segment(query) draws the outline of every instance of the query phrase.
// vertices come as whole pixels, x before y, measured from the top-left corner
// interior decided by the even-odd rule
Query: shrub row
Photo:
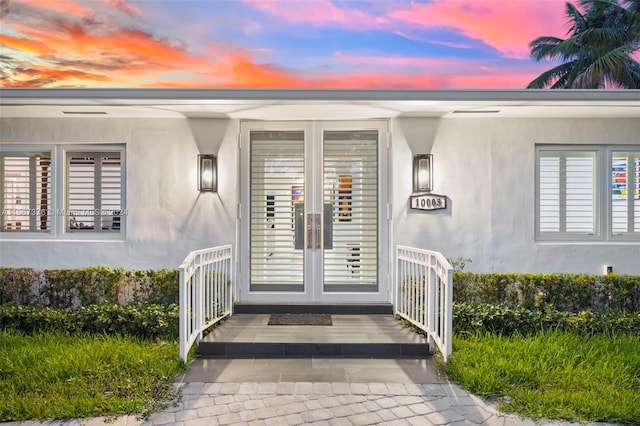
[[[546,305],[552,305],[556,310],[576,312],[587,310],[597,311],[620,310],[631,312],[640,311],[640,276],[632,276],[612,274],[607,276],[562,274],[464,273],[457,271],[454,275],[454,302],[503,304],[514,307],[519,306],[529,309],[540,308]]]
[[[38,271],[26,268],[0,268],[0,304],[11,302],[22,305],[40,305],[58,308],[73,308],[106,302],[121,304],[132,301],[145,301],[155,304],[178,303],[179,292],[178,288],[179,274],[177,270],[143,271],[127,271],[103,267],[93,267],[81,269]],[[454,302],[495,303],[534,309],[550,304],[557,310],[577,312],[584,310],[602,311],[611,310],[640,311],[640,276],[611,275],[605,276],[562,274],[543,274],[471,273],[455,272],[454,277]]]
[[[45,308],[33,306],[21,306],[13,304],[7,304],[0,306],[0,329],[8,329],[30,334],[41,332],[63,332],[73,334],[101,334],[134,336],[145,339],[154,339],[158,338],[172,340],[178,338],[179,322],[179,309],[177,304],[161,305],[141,302],[122,305],[108,303],[84,306],[76,310],[68,308],[58,309],[49,307]]]
[[[29,306],[40,305],[57,308],[74,308],[107,302],[121,304],[132,301],[144,301],[154,304],[165,304],[178,303],[179,291],[179,274],[177,270],[143,271],[131,271],[102,267],[92,267],[81,269],[53,270],[36,271],[28,268],[0,268],[0,304],[12,302],[16,304]]]
[[[148,339],[160,338],[170,340],[177,338],[179,323],[179,309],[176,304],[164,305],[151,304],[142,302],[124,305],[110,304],[91,305],[82,307],[77,310],[33,307],[10,304],[0,305],[0,329],[9,329],[28,334],[54,331],[67,333],[125,335]],[[559,330],[576,332],[580,334],[623,333],[640,335],[640,312],[632,313],[620,311],[601,312],[585,311],[575,313],[558,311],[548,304],[541,309],[527,309],[523,307],[509,307],[503,304],[488,304],[454,303],[453,310],[453,328],[455,333],[466,333],[487,332],[504,335],[510,335],[516,333],[527,335],[547,330]]]
[[[503,335],[511,335],[515,333],[526,335],[534,334],[541,331],[554,330],[569,331],[581,334],[620,333],[640,335],[640,312],[610,311],[597,312],[588,310],[578,312],[560,311],[549,305],[545,305],[538,309],[528,309],[522,306],[512,307],[502,304],[479,304],[459,302],[453,304],[453,330],[457,333],[465,333],[488,332]]]

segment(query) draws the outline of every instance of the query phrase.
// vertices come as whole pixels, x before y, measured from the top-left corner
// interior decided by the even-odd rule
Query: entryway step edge
[[[297,303],[275,304],[249,303],[235,303],[233,309],[234,314],[261,314],[284,313],[299,314],[303,313],[320,314],[339,314],[346,315],[350,314],[361,315],[371,315],[376,314],[393,315],[393,305],[389,303],[367,304],[301,304]]]
[[[242,342],[207,342],[201,341],[197,352],[200,357],[213,358],[283,358],[326,357],[349,358],[417,358],[428,357],[432,355],[428,344],[394,343],[264,343]]]

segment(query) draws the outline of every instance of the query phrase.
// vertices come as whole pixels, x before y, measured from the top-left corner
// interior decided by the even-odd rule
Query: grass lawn
[[[440,365],[447,375],[474,394],[495,399],[502,410],[517,413],[525,417],[580,421],[601,421],[640,424],[640,336],[624,335],[602,335],[580,336],[576,334],[563,332],[548,332],[529,337],[518,336],[504,337],[491,334],[456,336],[453,341],[453,354],[450,364]]]
[[[55,419],[134,414],[144,415],[162,407],[163,401],[176,395],[173,386],[174,378],[185,367],[179,360],[177,342],[155,341],[144,341],[129,337],[95,336],[86,337],[52,333],[26,336],[13,332],[1,331],[0,337],[0,421],[17,421],[29,419]]]

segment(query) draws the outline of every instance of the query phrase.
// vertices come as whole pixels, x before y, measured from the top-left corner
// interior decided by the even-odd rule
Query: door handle
[[[312,247],[313,225],[313,217],[314,215],[310,213],[309,212],[306,216],[306,238],[307,242],[306,247],[310,249]]]
[[[323,228],[322,238],[323,246],[324,250],[333,250],[333,204],[331,203],[324,204],[323,219]]]
[[[295,215],[294,216],[294,247],[296,250],[300,250],[304,249],[304,242],[305,238],[304,227],[304,203],[295,203],[294,208]]]
[[[316,212],[315,217],[316,231],[316,248],[322,248],[322,229],[321,214]]]

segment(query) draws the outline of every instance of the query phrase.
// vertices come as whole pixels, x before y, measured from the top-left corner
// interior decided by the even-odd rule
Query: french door
[[[241,122],[241,163],[240,276],[241,284],[240,297],[241,301],[284,302],[315,302],[330,301],[357,302],[388,301],[387,210],[387,122]]]

